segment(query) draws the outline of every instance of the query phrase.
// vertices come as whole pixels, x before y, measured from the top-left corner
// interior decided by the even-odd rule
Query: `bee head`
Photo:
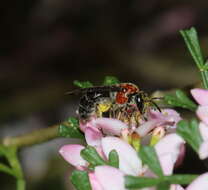
[[[152,100],[157,98],[152,98],[148,96],[148,94],[142,91],[138,92],[140,93],[136,93],[134,94],[130,97],[129,98],[131,102],[133,101],[136,105],[141,114],[144,114],[147,110],[149,108],[153,106],[158,110],[161,112],[160,108],[159,107],[159,106]]]

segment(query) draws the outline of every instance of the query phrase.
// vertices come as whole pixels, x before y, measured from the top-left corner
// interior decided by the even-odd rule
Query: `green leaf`
[[[158,159],[157,155],[154,148],[150,146],[142,146],[140,151],[139,153],[139,157],[142,159],[143,163],[147,164],[152,171],[157,175],[161,177],[162,175],[163,177],[163,173],[161,168],[160,163]]]
[[[96,167],[94,166],[103,165],[108,165],[100,156],[97,152],[95,148],[91,146],[87,146],[86,148],[81,151],[81,156],[93,166]]]
[[[180,32],[183,37],[186,44],[193,58],[199,69],[201,69],[201,67],[203,67],[204,62],[200,47],[198,38],[197,33],[194,27],[190,28],[192,29],[186,30],[181,30]]]
[[[16,177],[15,172],[11,169],[13,168],[10,168],[7,166],[1,163],[0,164],[0,171],[6,173],[15,177]]]
[[[116,168],[119,168],[119,157],[117,152],[115,151],[117,150],[112,150],[109,154],[109,165],[110,165]]]
[[[161,185],[161,183],[170,184],[180,184],[184,185],[189,184],[196,178],[199,176],[198,175],[180,174],[175,174],[177,175],[168,176],[164,176],[157,178],[140,177],[130,176],[125,176],[125,187],[130,189],[134,189],[147,187],[151,187]]]
[[[190,144],[193,149],[197,152],[198,152],[198,149],[203,140],[202,139],[200,132],[199,133],[198,123],[196,119],[192,119],[190,123],[189,122],[184,120],[180,121],[177,125],[177,131],[176,129],[177,134],[179,134],[186,142]]]
[[[58,129],[59,136],[62,137],[73,138],[77,138],[84,139],[84,135],[83,134],[77,127],[73,127],[66,123],[67,124],[61,124]]]
[[[7,150],[5,146],[1,145],[0,146],[0,156],[4,156],[5,155]]]
[[[72,184],[76,187],[77,190],[91,190],[91,186],[89,180],[88,173],[85,171],[78,171],[76,170],[72,172],[71,179]]]
[[[198,37],[195,28],[192,27],[191,29],[187,30],[181,30],[180,32],[182,35],[189,50],[198,68],[201,73],[201,75],[204,87],[207,89],[208,89],[208,72],[206,66],[206,64],[204,64],[204,60],[199,43]]]
[[[199,176],[198,175],[186,174],[175,174],[177,175],[168,176],[164,176],[162,180],[162,181],[166,181],[170,183],[171,184],[179,184],[184,185],[189,184],[195,179]]]
[[[163,182],[158,185],[157,186],[157,190],[170,190],[170,183],[166,182]]]
[[[116,77],[112,76],[106,76],[104,80],[103,85],[107,85],[105,86],[118,84],[120,83],[118,79]]]
[[[184,102],[182,103],[188,106],[186,107],[189,107],[193,109],[196,109],[197,105],[185,94],[182,90],[176,90],[176,97],[177,97],[179,101]]]
[[[203,66],[203,70],[205,71],[208,71],[208,58]]]
[[[165,96],[164,99],[166,103],[172,106],[179,107],[180,107],[191,110],[191,111],[195,111],[197,107],[197,105],[189,98],[188,97],[184,92],[180,90],[176,90],[175,95],[176,93],[176,96],[168,95]]]
[[[141,177],[129,176],[125,176],[125,187],[131,189],[142,188],[146,187],[150,187],[155,186],[161,183],[161,179],[159,178],[155,178]]]
[[[79,127],[79,123],[78,119],[77,119],[74,117],[69,117],[68,120],[67,120],[71,127],[74,127],[78,128]]]
[[[87,81],[82,82],[77,80],[76,79],[73,83],[74,85],[79,87],[82,88],[86,88],[93,87],[93,84],[91,82]]]

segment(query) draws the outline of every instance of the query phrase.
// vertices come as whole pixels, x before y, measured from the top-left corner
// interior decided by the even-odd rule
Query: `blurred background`
[[[191,0],[187,1],[157,0],[140,1],[136,0],[98,0],[85,1],[81,0],[43,0],[39,1],[21,0],[2,1],[0,8],[0,89],[0,138],[10,135],[19,135],[39,128],[43,128],[65,120],[69,116],[74,116],[78,103],[78,97],[63,95],[68,91],[75,88],[72,84],[74,79],[82,81],[88,80],[95,84],[100,85],[106,75],[114,75],[124,82],[133,82],[149,93],[159,89],[164,91],[173,88],[179,88],[196,83],[199,79],[197,70],[178,30],[193,26],[197,27],[204,55],[208,50],[207,41],[208,43],[207,16],[208,2],[201,0],[197,1]],[[23,149],[20,154],[28,184],[27,190],[62,190],[71,189],[68,178],[70,171],[70,167],[58,154],[58,150],[61,145],[74,141],[66,139],[57,139],[47,143]],[[10,176],[0,173],[1,190],[15,190],[15,181]]]

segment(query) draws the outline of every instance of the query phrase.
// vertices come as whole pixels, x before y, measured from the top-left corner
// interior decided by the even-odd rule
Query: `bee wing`
[[[72,91],[67,92],[64,94],[69,95],[74,95],[83,94],[89,92],[95,92],[100,93],[109,91],[116,92],[121,91],[121,88],[118,86],[96,86],[94,87],[84,88],[76,89]]]
[[[76,90],[69,91],[64,94],[67,95],[78,95],[86,92],[86,88],[84,92],[84,89],[74,89]]]

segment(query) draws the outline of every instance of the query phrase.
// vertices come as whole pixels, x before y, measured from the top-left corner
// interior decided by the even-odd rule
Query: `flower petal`
[[[75,167],[80,170],[84,170],[87,166],[88,164],[80,155],[81,150],[85,148],[84,146],[76,144],[71,144],[69,145],[65,145],[60,148],[59,152],[65,160]]]
[[[208,141],[204,141],[200,146],[198,152],[200,159],[202,159],[202,160],[207,158],[208,156]]]
[[[193,89],[192,88],[191,93],[192,95],[197,102],[198,104],[203,105],[208,105],[208,90],[197,88]]]
[[[89,173],[88,176],[89,176],[89,180],[91,185],[92,190],[104,190],[96,177],[94,173]]]
[[[173,168],[180,154],[181,148],[185,142],[184,141],[179,135],[175,134],[169,134],[163,138],[155,145],[155,149],[162,168],[165,175],[169,175],[172,174]]]
[[[181,118],[179,114],[179,113],[172,109],[162,109],[162,112],[161,112],[151,109],[148,115],[148,119],[157,119],[165,121],[172,122],[176,123],[181,120]]]
[[[207,190],[208,188],[208,172],[206,173],[205,173],[201,175],[192,182],[186,189],[187,190]]]
[[[199,130],[203,140],[206,141],[208,140],[208,126],[202,122],[200,122],[199,126]]]
[[[126,128],[128,128],[128,126],[124,123],[119,120],[110,118],[99,118],[95,120],[95,124],[96,124],[98,128],[101,128],[104,134],[111,135],[120,135],[121,131],[122,130]]]
[[[102,186],[103,188],[103,190],[126,190],[125,186],[124,185],[124,176],[123,172],[122,172],[118,169],[113,167],[107,166],[98,166],[95,168],[95,172],[94,172],[97,179]]]
[[[148,114],[148,121],[145,122],[138,127],[135,131],[142,137],[146,136],[151,130],[155,128],[160,126],[168,128],[171,126],[171,128],[174,127],[174,128],[176,127],[176,123],[181,120],[181,118],[180,116],[175,110],[171,109],[163,109],[162,112],[161,112],[154,110],[150,110],[150,112]]]
[[[90,127],[87,127],[85,130],[85,138],[88,145],[95,146],[100,146],[101,142],[101,138],[103,137],[101,131],[99,129]]]
[[[104,154],[105,154],[107,158],[111,150],[116,150],[119,156],[119,168],[126,174],[132,175],[136,176],[142,173],[142,165],[141,161],[136,152],[129,144],[122,140],[116,137],[106,137],[102,139],[101,144]]]
[[[182,186],[173,184],[170,186],[170,190],[184,190],[184,188]]]
[[[95,122],[96,118],[92,117],[89,121],[85,122],[81,122],[80,120],[79,126],[80,130],[84,132],[86,131],[84,130],[88,127],[93,127],[91,128],[96,127]]]
[[[196,113],[198,117],[199,117],[201,121],[208,125],[208,106],[198,106]]]
[[[143,124],[138,127],[135,131],[140,137],[144,137],[145,136],[153,129],[158,125],[159,122],[160,124],[160,121],[155,119],[156,120],[152,120],[144,122]]]

